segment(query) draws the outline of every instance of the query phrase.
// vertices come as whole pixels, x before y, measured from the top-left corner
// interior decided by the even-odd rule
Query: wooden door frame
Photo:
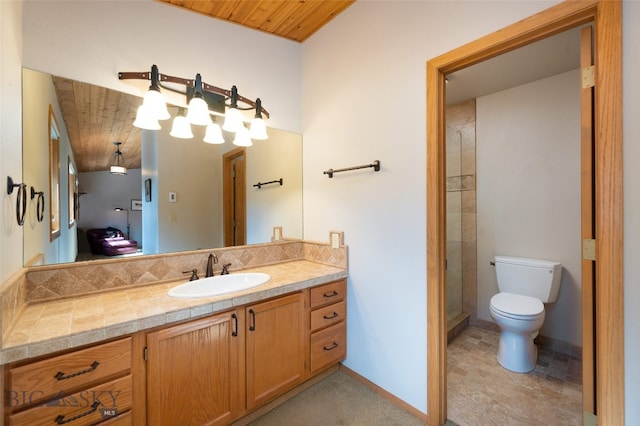
[[[596,74],[595,105],[596,165],[595,177],[596,251],[597,262],[596,283],[597,314],[595,324],[598,353],[596,359],[598,424],[624,424],[624,357],[623,264],[622,83],[622,5],[620,0],[580,0],[566,1],[428,61],[426,66],[427,86],[427,356],[428,425],[441,425],[445,423],[447,411],[447,375],[446,285],[445,264],[446,258],[445,75],[577,26],[592,22],[595,30],[595,52]]]
[[[234,162],[237,157],[244,157],[246,161],[246,148],[240,147],[223,154],[223,238],[224,246],[232,246],[236,244],[233,240],[234,230],[233,219],[235,215],[234,207],[234,203],[239,202],[243,203],[242,211],[245,215],[242,226],[245,226],[246,221],[246,198],[245,193],[241,195],[240,200],[234,200],[234,194],[232,174],[234,169]],[[243,181],[246,178],[242,176]]]

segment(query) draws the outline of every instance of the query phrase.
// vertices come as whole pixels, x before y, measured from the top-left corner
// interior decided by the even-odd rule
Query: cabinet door
[[[247,379],[247,408],[252,409],[280,395],[301,382],[304,372],[304,332],[305,328],[304,317],[304,294],[301,292],[246,307],[247,333],[246,337],[247,359],[246,369]]]
[[[240,317],[237,312],[231,311],[147,334],[148,359],[147,372],[147,396],[148,400],[147,419],[149,425],[207,425],[228,424],[241,410],[242,373],[239,360],[242,355],[242,336],[238,334]]]

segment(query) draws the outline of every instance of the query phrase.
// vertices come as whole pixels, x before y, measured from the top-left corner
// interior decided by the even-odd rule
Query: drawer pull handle
[[[255,331],[255,323],[256,319],[255,317],[255,313],[253,309],[250,309],[249,312],[251,319],[251,324],[249,328],[250,331]]]
[[[97,369],[97,367],[101,364],[97,361],[94,361],[88,369],[83,370],[65,375],[65,373],[59,371],[59,372],[55,374],[54,378],[58,380],[63,380],[71,378],[92,372]]]
[[[95,412],[98,408],[100,404],[100,402],[98,401],[94,401],[89,411],[88,411],[66,419],[64,415],[58,415],[55,420],[58,425],[66,424],[91,414]]]
[[[331,315],[325,315],[322,317],[326,320],[334,319],[335,318],[339,316],[340,315],[336,312],[332,312],[334,313]]]
[[[338,343],[334,342],[333,343],[330,347],[324,346],[322,350],[329,351],[336,349],[338,347]]]
[[[324,292],[323,297],[328,298],[334,297],[338,295],[338,292],[334,290],[333,292],[329,293],[325,293]]]
[[[234,327],[232,331],[232,336],[234,337],[238,336],[238,319],[236,314],[234,312],[231,317],[234,321]]]

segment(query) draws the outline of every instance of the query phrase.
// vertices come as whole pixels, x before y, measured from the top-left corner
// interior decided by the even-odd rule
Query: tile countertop
[[[347,277],[345,269],[305,260],[297,260],[242,270],[242,272],[263,272],[272,276],[268,282],[252,289],[211,297],[188,299],[178,299],[167,296],[168,289],[185,282],[184,280],[167,283],[137,287],[55,301],[27,305],[15,323],[0,352],[0,364],[5,364],[84,345],[171,323],[221,311]]]

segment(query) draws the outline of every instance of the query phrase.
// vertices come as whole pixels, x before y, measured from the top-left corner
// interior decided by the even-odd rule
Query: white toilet
[[[516,372],[530,372],[536,367],[537,349],[533,341],[542,325],[545,317],[544,303],[556,302],[560,285],[562,272],[562,266],[559,262],[513,257],[495,256],[495,266],[498,285],[500,292],[492,297],[490,303],[490,314],[501,330],[497,360],[504,368]]]

